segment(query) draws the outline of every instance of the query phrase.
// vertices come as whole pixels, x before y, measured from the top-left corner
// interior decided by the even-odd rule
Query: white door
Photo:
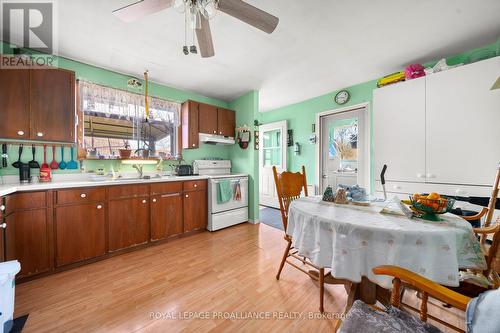
[[[426,134],[426,148],[427,182],[445,184],[458,184],[491,186],[493,182],[496,168],[500,159],[500,90],[490,90],[500,73],[500,56],[427,76]]]
[[[287,125],[286,121],[277,122],[259,126],[260,143],[259,154],[259,199],[261,205],[279,208],[279,206],[272,168],[275,165],[279,173],[286,170],[287,156],[286,142],[287,138]]]
[[[321,134],[320,143],[320,174],[321,178],[320,183],[320,193],[323,193],[327,186],[331,186],[335,192],[337,185],[353,185],[357,184],[366,188],[368,184],[368,180],[366,176],[367,169],[366,166],[368,159],[368,147],[366,122],[366,108],[360,108],[331,114],[320,117]]]
[[[387,164],[386,180],[393,181],[425,182],[426,167],[425,162],[425,90],[426,82],[424,77],[373,90],[373,107],[374,172],[375,180],[380,180],[380,175],[383,165]]]

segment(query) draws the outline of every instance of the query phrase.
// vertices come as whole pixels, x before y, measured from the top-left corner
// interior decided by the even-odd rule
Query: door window
[[[263,136],[263,167],[281,166],[282,162],[281,160],[282,156],[281,146],[282,134],[281,129],[276,129],[268,131],[264,131]]]

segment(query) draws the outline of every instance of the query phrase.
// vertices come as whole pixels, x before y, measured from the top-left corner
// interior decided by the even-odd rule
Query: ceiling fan
[[[194,42],[194,35],[196,34],[201,55],[203,58],[215,56],[215,54],[209,21],[220,11],[225,13],[269,34],[273,32],[278,24],[280,19],[241,0],[141,0],[113,11],[113,14],[125,22],[131,22],[151,14],[158,12],[167,8],[173,7],[180,12],[185,14],[185,44],[183,48],[184,54],[197,53],[197,48]],[[193,41],[188,49],[187,42],[189,32],[191,32]]]

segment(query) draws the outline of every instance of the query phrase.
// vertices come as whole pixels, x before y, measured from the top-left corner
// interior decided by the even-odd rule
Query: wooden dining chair
[[[278,281],[285,264],[285,263],[301,271],[309,276],[313,279],[319,282],[320,290],[320,304],[319,308],[320,312],[324,312],[324,291],[325,277],[328,277],[328,284],[343,284],[347,281],[334,279],[323,267],[319,267],[311,262],[308,258],[298,256],[298,250],[292,247],[292,237],[286,234],[288,223],[288,210],[292,201],[300,198],[302,192],[307,198],[308,194],[305,167],[302,165],[302,173],[299,172],[295,173],[285,171],[279,174],[275,166],[273,166],[273,171],[275,183],[280,209],[285,234],[284,238],[287,243],[287,245],[280,264],[276,278]],[[307,270],[299,265],[308,265],[313,270]]]
[[[434,317],[428,313],[428,298],[432,297],[446,303],[462,311],[466,311],[470,298],[453,291],[417,274],[397,266],[384,265],[373,268],[373,272],[378,275],[386,275],[394,277],[390,301],[391,307],[385,310],[375,305],[370,305],[366,304],[361,301],[355,301],[353,305],[346,315],[344,320],[337,325],[340,333],[371,332],[385,332],[384,328],[389,327],[400,332],[411,331],[417,332],[426,331],[438,331],[426,321],[430,318],[445,326],[460,331],[464,331],[439,318]],[[420,309],[401,303],[400,298],[402,284],[409,285],[414,289],[419,291],[421,296]],[[404,308],[419,313],[419,320],[406,312],[402,311]]]

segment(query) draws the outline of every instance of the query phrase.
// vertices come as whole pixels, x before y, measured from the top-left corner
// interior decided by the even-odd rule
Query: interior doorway
[[[327,186],[331,186],[335,192],[338,185],[358,185],[365,188],[369,191],[369,180],[370,176],[369,157],[370,151],[369,147],[370,137],[368,103],[350,107],[322,113],[317,115],[317,122],[319,131],[318,136],[319,140],[317,152],[317,177],[320,193],[323,193]]]
[[[260,143],[259,152],[259,201],[260,205],[277,208],[279,208],[279,204],[272,170],[273,165],[277,167],[279,173],[287,169],[287,146],[286,142],[287,134],[287,122],[285,121],[275,122],[259,126]]]

